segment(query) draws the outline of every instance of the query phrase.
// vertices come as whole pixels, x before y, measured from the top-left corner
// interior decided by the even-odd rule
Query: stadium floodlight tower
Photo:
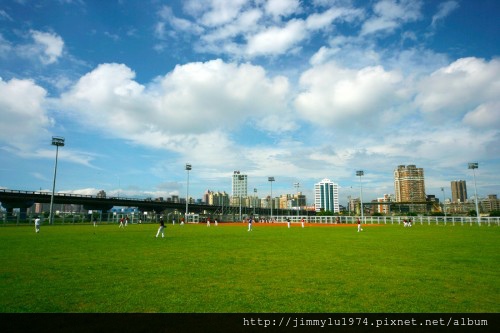
[[[479,168],[478,167],[478,163],[476,162],[471,162],[473,163],[468,163],[468,169],[472,169],[473,171],[474,186],[475,194],[475,204],[477,216],[477,221],[479,226],[481,226],[480,221],[480,215],[478,203],[477,188],[476,186],[475,169]]]
[[[253,212],[254,218],[256,213],[256,208],[258,200],[257,195],[257,188],[254,188],[254,198],[253,203],[254,201],[253,206]]]
[[[240,181],[243,181],[245,178],[245,176],[239,174],[238,177],[237,176],[239,183],[238,181],[239,193],[239,220],[241,223],[242,219],[242,191],[240,185],[241,185]]]
[[[444,187],[441,187],[441,191],[443,192],[443,210],[445,217],[445,222],[446,224],[447,212],[446,214],[445,199],[445,191]]]
[[[57,171],[58,155],[58,151],[59,147],[61,147],[65,145],[65,139],[62,137],[53,136],[55,137],[52,137],[52,145],[56,146],[56,151],[55,166],[54,171],[53,184],[51,198],[50,204],[49,219],[49,223],[53,225],[53,208],[55,191],[56,177]]]
[[[299,202],[299,192],[298,190],[300,186],[300,183],[296,182],[298,183],[294,183],[294,187],[296,188],[297,196],[297,216],[299,216],[300,207]]]
[[[360,170],[356,171],[356,176],[359,176],[360,178],[360,200],[361,216],[361,220],[363,224],[364,222],[364,210],[363,205],[362,188],[362,183],[361,178],[364,174],[364,172],[363,170]]]
[[[186,162],[185,169],[187,172],[187,177],[186,196],[186,204],[185,219],[186,224],[188,221],[188,213],[189,195],[189,172],[192,168],[191,164],[187,163]]]
[[[274,177],[268,177],[268,181],[270,182],[271,188],[271,192],[270,197],[271,219],[272,221],[273,215],[273,203],[272,186],[272,182],[276,181]]]

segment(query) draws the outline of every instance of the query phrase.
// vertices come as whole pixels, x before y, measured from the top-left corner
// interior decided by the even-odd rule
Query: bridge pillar
[[[12,220],[13,218],[13,208],[11,207],[7,207],[3,206],[3,203],[2,205],[6,210],[6,214],[4,218],[4,223],[8,220]]]
[[[7,216],[12,216],[14,207],[15,208],[19,208],[20,210],[20,219],[22,220],[26,219],[27,213],[27,209],[31,207],[34,203],[34,201],[14,200],[4,200],[1,202],[1,206],[5,208],[7,211]]]
[[[25,220],[27,216],[27,211],[28,207],[21,207],[19,208],[20,210],[20,217],[19,215],[20,220]]]

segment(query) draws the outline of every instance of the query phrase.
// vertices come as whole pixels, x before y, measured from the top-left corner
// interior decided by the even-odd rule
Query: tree
[[[490,212],[489,216],[492,217],[500,217],[500,210],[494,210]]]
[[[431,212],[430,215],[433,216],[444,216],[446,215],[442,212]]]

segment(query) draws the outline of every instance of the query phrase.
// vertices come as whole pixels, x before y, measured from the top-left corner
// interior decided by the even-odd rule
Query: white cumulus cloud
[[[479,105],[478,107],[471,111],[466,114],[463,119],[464,124],[477,128],[483,128],[500,129],[500,98],[499,100]]]
[[[451,0],[439,4],[438,12],[432,17],[432,21],[431,25],[434,27],[437,23],[447,17],[450,13],[459,8],[459,4],[457,1]]]
[[[298,44],[302,40],[307,37],[307,33],[305,29],[305,23],[301,20],[291,20],[283,27],[276,27],[274,26],[260,32],[249,38],[247,46],[247,54],[253,56],[274,54],[276,55],[285,53]]]
[[[265,4],[265,12],[273,16],[278,17],[283,16],[285,17],[296,12],[300,10],[300,0],[268,0]]]
[[[51,64],[57,62],[62,55],[64,46],[64,42],[62,38],[57,34],[38,31],[32,29],[31,35],[35,43],[33,47],[34,52],[37,52],[39,57],[40,61],[45,64]]]
[[[8,145],[20,149],[32,146],[35,141],[47,136],[47,128],[51,125],[52,121],[48,115],[45,105],[47,94],[46,90],[31,80],[12,79],[8,81],[0,80],[0,142],[4,142]]]
[[[447,66],[439,69],[421,80],[418,89],[418,93],[415,100],[416,105],[424,112],[440,119],[444,117],[453,116],[456,118],[460,118],[468,112],[476,108],[482,104],[500,100],[500,59],[494,59],[490,61],[472,57],[457,60]]]
[[[371,66],[356,70],[342,68],[333,63],[323,65],[317,66],[307,71],[301,76],[300,83],[303,90],[296,98],[295,105],[302,117],[322,126],[339,126],[348,122],[361,124],[366,123],[375,116],[380,116],[399,101],[405,93],[400,87],[404,78],[396,71],[386,71],[380,66]]]
[[[171,72],[164,76],[159,77],[145,87],[134,80],[136,74],[125,65],[115,64],[103,64],[81,78],[61,99],[62,105],[76,113],[81,121],[119,137],[144,145],[178,151],[188,147],[191,151],[203,141],[198,138],[219,131],[232,131],[247,123],[254,125],[261,119],[285,113],[289,87],[287,79],[283,77],[268,77],[264,69],[256,65],[227,63],[221,60],[215,60],[204,63],[190,63],[178,66]]]
[[[361,35],[366,35],[379,32],[391,32],[402,25],[404,23],[414,21],[421,18],[421,11],[422,2],[419,0],[381,0],[374,5],[373,10],[374,14],[371,18],[364,22],[361,33]]]

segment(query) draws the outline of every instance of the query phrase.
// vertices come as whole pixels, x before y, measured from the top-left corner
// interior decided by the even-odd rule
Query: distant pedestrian
[[[124,228],[124,219],[122,218],[120,219],[119,228]]]
[[[248,220],[248,231],[252,231],[252,225],[253,221],[252,217],[249,217]]]
[[[34,221],[35,227],[35,232],[38,233],[40,232],[40,218],[37,216]]]
[[[165,226],[163,218],[160,218],[158,231],[157,232],[156,237],[157,239],[160,233],[161,233],[163,239],[164,237],[164,230]]]
[[[214,222],[215,226],[218,226],[218,219],[216,218],[215,217]]]
[[[129,219],[128,216],[125,218],[125,226],[129,225],[128,224]]]
[[[181,220],[180,225],[183,226],[185,221],[184,217],[182,217]]]
[[[301,224],[302,228],[304,228],[305,220],[303,217],[301,220]]]
[[[357,219],[358,231],[359,232],[364,230],[361,228],[361,222],[359,218]]]
[[[408,223],[408,227],[412,227],[412,219],[410,218]]]
[[[210,219],[208,216],[206,221],[207,227],[210,227]]]
[[[291,223],[290,218],[287,218],[287,222],[288,228],[291,228]]]
[[[94,217],[93,220],[93,226],[96,227],[97,225],[97,217]]]

